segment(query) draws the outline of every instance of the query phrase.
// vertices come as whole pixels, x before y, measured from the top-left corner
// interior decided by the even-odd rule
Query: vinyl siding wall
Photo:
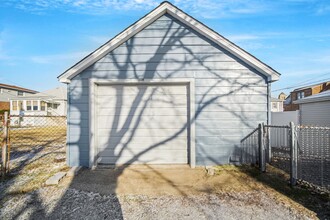
[[[195,78],[196,138],[196,165],[205,165],[227,163],[237,156],[240,140],[260,123],[267,121],[267,85],[265,80],[257,71],[246,65],[223,49],[213,43],[168,15],[164,15],[126,42],[71,80],[69,87],[69,112],[68,121],[69,127],[68,144],[69,166],[81,165],[88,166],[89,138],[89,78],[102,79],[184,79]]]
[[[320,102],[308,103],[300,104],[300,110],[301,124],[304,125],[326,126],[329,127],[330,125],[330,101],[322,101],[324,102]]]

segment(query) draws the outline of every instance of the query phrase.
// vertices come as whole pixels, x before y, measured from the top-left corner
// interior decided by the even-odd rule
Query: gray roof
[[[294,89],[293,91],[297,91],[306,89],[311,88],[316,86],[321,85],[325,83],[329,83],[330,81],[325,81],[320,83],[319,83],[306,86]]]
[[[30,93],[34,94],[38,92],[38,91],[33,90],[17,86],[16,85],[12,85],[0,83],[0,88],[3,88],[12,90],[16,91],[20,91],[28,93]]]
[[[283,102],[283,100],[277,98],[271,97],[271,102]]]
[[[311,103],[313,102],[330,101],[330,90],[326,91],[310,96],[294,101],[294,104]]]
[[[28,99],[29,100],[33,99],[44,100],[67,100],[67,91],[66,87],[56,87],[56,88],[44,91],[39,93],[26,95],[21,97],[16,97],[13,99],[22,100]]]

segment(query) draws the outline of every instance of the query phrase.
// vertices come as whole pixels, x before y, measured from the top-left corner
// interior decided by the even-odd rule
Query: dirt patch
[[[59,186],[43,187],[28,193],[12,195],[0,211],[0,218],[9,219],[61,219],[65,218],[74,219],[253,219],[317,219],[316,214],[265,184],[257,180],[249,172],[241,170],[248,169],[257,173],[256,169],[247,167],[223,166],[217,167],[215,176],[208,176],[204,168],[192,169],[186,166],[131,166],[126,168],[108,169],[98,169],[94,170],[84,169],[74,178],[66,177]]]
[[[258,205],[261,201],[257,193],[268,195],[269,199],[273,200],[275,204],[280,204],[284,207],[298,211],[312,218],[316,216],[314,212],[307,209],[302,205],[281,192],[277,191],[269,185],[257,180],[252,174],[261,174],[257,169],[246,166],[222,166],[216,167],[216,171],[214,176],[208,176],[206,170],[201,167],[192,169],[187,166],[162,166],[141,165],[137,166],[122,167],[114,169],[100,169],[92,170],[86,169],[82,170],[78,176],[73,179],[66,178],[62,185],[70,185],[70,188],[77,190],[98,193],[104,195],[131,196],[144,195],[149,197],[170,196],[185,196],[227,195],[233,198],[241,194],[253,194],[248,200],[244,200],[246,204],[253,204]],[[285,174],[279,173],[272,173],[278,178],[286,178]],[[292,190],[285,182],[283,187],[287,187],[291,193],[298,193]],[[312,196],[306,192],[305,200]],[[305,189],[300,189],[300,193]],[[318,201],[317,197],[314,201]],[[283,184],[283,181],[278,184]]]
[[[78,176],[73,179],[67,179],[65,184],[71,184],[71,187],[76,189],[97,192],[104,194],[131,195],[137,195],[141,194],[154,196],[161,195],[197,195],[203,193],[238,192],[244,191],[264,189],[265,186],[256,182],[252,177],[242,172],[237,168],[233,166],[228,166],[225,168],[217,168],[215,176],[208,176],[204,167],[199,167],[192,169],[188,166],[172,166],[168,165],[164,166],[148,165],[135,165],[133,166],[121,167],[113,169],[97,169],[95,170],[83,169]]]

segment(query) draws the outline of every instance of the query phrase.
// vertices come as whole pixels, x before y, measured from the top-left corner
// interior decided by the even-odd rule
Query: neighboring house
[[[25,95],[24,97],[18,97],[10,99],[10,115],[18,115],[22,116],[26,115],[55,116],[66,116],[67,110],[67,95],[66,88],[62,87],[57,87],[57,88],[38,93],[29,95]]]
[[[5,111],[5,110],[9,111],[10,107],[10,99],[17,97],[23,97],[30,94],[34,94],[38,92],[33,90],[32,90],[16,86],[12,85],[4,84],[0,83],[0,111]]]
[[[292,111],[299,110],[299,105],[294,103],[297,100],[302,99],[305,97],[306,97],[317,94],[330,89],[330,81],[326,81],[328,82],[325,82],[308,86],[303,87],[296,89],[290,93],[290,94],[287,98],[284,103],[284,111]]]
[[[271,97],[271,111],[274,112],[283,112],[283,100]]]
[[[288,96],[284,93],[282,92],[278,95],[278,99],[283,100],[284,101],[287,97]]]
[[[322,92],[311,96],[300,99],[301,100],[294,101],[294,105],[295,104],[299,105],[300,113],[300,121],[302,125],[326,126],[330,127],[330,90],[328,91]]]
[[[160,164],[180,164],[201,165],[224,164],[240,161],[240,141],[261,122],[268,123],[270,115],[270,83],[278,80],[280,74],[256,58],[170,3],[165,2],[59,76],[59,81],[68,84],[68,116],[67,161],[70,166],[93,166],[99,164],[128,164],[137,163]]]

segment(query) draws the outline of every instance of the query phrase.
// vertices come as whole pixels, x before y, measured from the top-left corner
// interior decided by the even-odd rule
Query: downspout
[[[69,88],[69,84],[66,84],[67,90],[67,99],[66,110],[67,114],[65,115],[67,115],[66,124],[67,130],[66,135],[67,133],[66,142],[66,155],[67,160],[66,162],[69,167],[71,163],[70,160],[70,149],[69,144],[70,140],[69,142],[70,135],[69,122],[68,124],[70,117],[70,113],[69,109],[70,103]]]
[[[267,82],[267,103],[268,101],[267,106],[267,125],[270,125],[271,123],[271,79],[272,78],[268,77]]]

